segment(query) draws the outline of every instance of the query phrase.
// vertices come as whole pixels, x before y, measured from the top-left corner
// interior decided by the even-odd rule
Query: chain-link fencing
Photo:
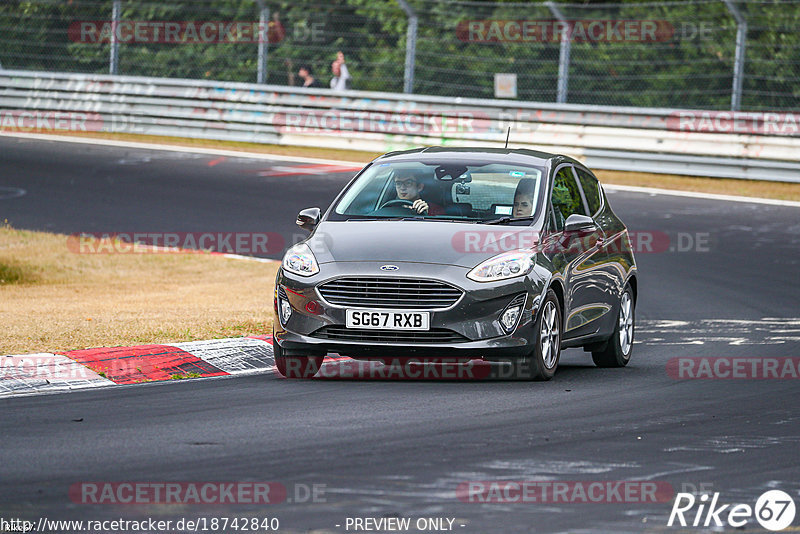
[[[528,101],[678,108],[764,110],[797,110],[800,93],[800,0],[697,0],[660,2],[578,3],[424,0],[61,0],[4,0],[0,5],[0,68],[183,78],[329,87],[336,73],[343,75],[336,53],[342,51],[351,89],[479,98],[505,97]]]

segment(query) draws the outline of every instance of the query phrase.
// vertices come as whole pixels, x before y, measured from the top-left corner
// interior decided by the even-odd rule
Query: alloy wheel
[[[620,305],[619,322],[619,342],[623,354],[627,355],[630,351],[633,340],[633,309],[630,295],[627,291],[623,293]]]
[[[542,312],[542,317],[540,331],[540,340],[542,359],[544,364],[547,369],[552,369],[556,362],[559,349],[559,335],[560,333],[557,318],[557,312],[555,304],[551,301],[547,301]]]

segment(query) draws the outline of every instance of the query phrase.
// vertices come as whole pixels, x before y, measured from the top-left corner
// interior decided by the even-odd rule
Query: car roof
[[[433,146],[402,151],[393,151],[378,157],[373,161],[382,163],[393,162],[415,161],[422,162],[438,162],[451,159],[469,159],[544,166],[548,163],[562,160],[580,164],[575,160],[566,156],[527,149],[513,148],[465,147],[449,147]]]

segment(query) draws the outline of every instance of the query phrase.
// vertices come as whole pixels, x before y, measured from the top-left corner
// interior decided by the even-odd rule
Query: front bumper
[[[442,281],[461,289],[465,294],[450,308],[430,310],[430,329],[448,329],[456,334],[460,341],[447,343],[354,341],[326,339],[320,330],[327,326],[344,327],[346,309],[359,307],[334,305],[323,299],[316,287],[333,279],[349,276],[380,276],[380,262],[338,262],[323,264],[319,273],[310,277],[299,277],[279,269],[276,281],[276,292],[283,287],[282,296],[291,304],[292,313],[286,324],[278,317],[275,322],[275,340],[287,355],[319,354],[332,352],[355,358],[372,359],[396,358],[465,360],[481,358],[490,360],[524,356],[530,352],[535,336],[533,321],[541,296],[543,285],[530,275],[500,282],[480,283],[469,280],[465,275],[470,270],[459,266],[422,263],[395,263],[402,274],[393,274],[387,278],[422,278]],[[515,297],[523,293],[527,295],[522,313],[516,328],[508,335],[499,322],[501,313]],[[311,313],[306,307],[312,300],[320,305]]]

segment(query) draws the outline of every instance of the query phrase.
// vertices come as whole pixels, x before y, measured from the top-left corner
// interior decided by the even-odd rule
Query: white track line
[[[0,132],[1,136],[41,140],[130,148],[213,155],[263,160],[326,164],[339,166],[344,165],[362,167],[367,163],[304,157],[240,151],[200,147],[188,147],[176,145],[123,141],[104,139],[62,136],[63,135],[37,134],[14,132]]]
[[[258,153],[200,147],[186,147],[174,145],[122,141],[43,134],[36,134],[16,132],[0,132],[2,136],[75,143],[132,148],[224,156],[264,160],[341,165],[363,166],[366,162],[359,162]],[[800,207],[800,201],[791,201],[763,198],[716,194],[624,185],[603,184],[604,188],[613,191],[635,192],[656,195],[666,195],[722,201],[740,202],[792,207]]]
[[[800,207],[800,201],[792,201],[754,197],[748,197],[707,193],[672,190],[654,188],[634,186],[607,184],[603,184],[603,188],[607,190],[616,191],[632,192],[659,195],[668,195],[713,200],[765,204],[770,205],[796,207]]]

